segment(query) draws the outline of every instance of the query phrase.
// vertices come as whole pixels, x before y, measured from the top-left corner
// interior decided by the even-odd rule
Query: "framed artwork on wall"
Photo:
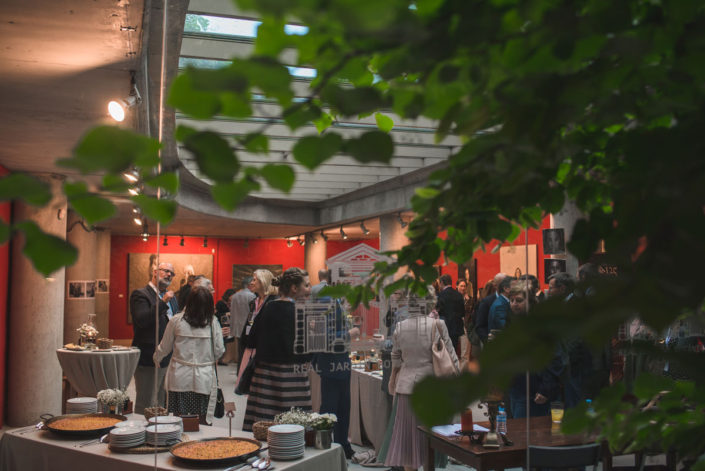
[[[160,262],[166,262],[171,263],[174,267],[175,275],[168,289],[169,290],[176,292],[186,283],[190,274],[203,275],[208,279],[213,280],[213,256],[210,254],[162,254],[160,258]],[[148,253],[128,253],[128,294],[147,285],[151,279],[153,269],[156,267],[156,255]],[[127,320],[128,324],[132,324],[132,319],[129,310],[129,300],[128,298],[127,309]]]
[[[562,272],[566,272],[567,263],[565,259],[544,259],[544,272],[545,276],[544,282],[548,284],[550,276],[556,273]]]
[[[543,250],[545,255],[556,255],[565,254],[566,250],[565,243],[565,234],[563,228],[556,228],[552,229],[543,229]]]
[[[232,271],[232,285],[233,289],[237,290],[241,289],[244,278],[252,275],[256,269],[265,269],[270,271],[276,277],[281,275],[283,271],[283,265],[279,264],[270,265],[246,264],[233,264]]]

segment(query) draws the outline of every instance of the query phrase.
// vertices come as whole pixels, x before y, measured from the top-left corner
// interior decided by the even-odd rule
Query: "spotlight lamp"
[[[108,105],[108,111],[111,117],[116,121],[120,122],[124,121],[126,115],[126,111],[142,101],[141,96],[136,86],[135,73],[133,70],[131,73],[131,89],[129,95],[124,98],[110,101]]]
[[[138,214],[140,213],[140,209],[136,206],[133,206],[132,211],[133,213]]]
[[[163,244],[163,246],[168,246],[168,244],[167,235],[164,235]]]
[[[402,212],[398,213],[398,220],[402,229],[407,227],[408,226],[408,222],[405,221],[402,217],[401,213]]]
[[[185,243],[184,236],[182,235],[181,234],[180,245],[181,246],[183,247]]]
[[[370,234],[370,230],[365,227],[364,222],[365,221],[361,221],[360,226],[361,230],[364,235],[368,235]]]
[[[137,171],[135,170],[131,170],[123,173],[123,177],[128,181],[132,183],[135,183],[139,181],[139,175]]]
[[[317,244],[318,243],[318,239],[316,237],[314,233],[309,233],[308,236],[313,244]]]
[[[297,238],[297,242],[298,242],[300,246],[304,246],[306,242],[305,239],[306,238],[302,239],[300,235]]]
[[[321,238],[325,241],[328,241],[328,236],[323,232],[325,231],[321,230],[320,233]]]
[[[143,225],[143,222],[141,217],[137,216],[133,218],[133,221],[135,224],[140,226]]]
[[[340,233],[341,237],[343,240],[347,240],[348,239],[348,235],[344,232],[343,227],[342,225],[340,228]]]
[[[292,247],[293,245],[292,239],[287,239],[286,245],[288,246],[286,247]]]
[[[140,194],[140,193],[139,189],[133,187],[128,189],[128,193],[129,193],[134,196],[136,196]]]
[[[204,236],[203,245],[203,247],[208,247],[208,241],[207,236]]]
[[[143,230],[141,234],[143,242],[144,241],[148,241],[149,235],[148,226],[146,221],[144,221],[142,227],[143,225]]]

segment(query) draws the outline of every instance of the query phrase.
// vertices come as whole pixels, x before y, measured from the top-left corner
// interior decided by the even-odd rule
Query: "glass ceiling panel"
[[[211,59],[206,59],[187,57],[179,57],[179,68],[184,68],[188,66],[194,66],[192,67],[215,69],[226,67],[231,63],[227,60]],[[317,71],[311,68],[301,67],[287,66],[290,74],[296,78],[305,79],[312,79],[316,77]]]

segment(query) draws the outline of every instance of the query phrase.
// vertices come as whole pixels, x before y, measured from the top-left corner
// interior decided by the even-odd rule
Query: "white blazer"
[[[193,327],[183,319],[184,313],[180,312],[169,321],[162,339],[154,354],[154,359],[157,363],[173,350],[173,354],[166,373],[165,386],[166,391],[185,392],[191,391],[202,394],[210,394],[215,384],[214,364],[225,351],[222,334],[222,330],[215,316],[208,327]],[[211,334],[213,338],[213,348],[216,354],[214,359],[211,344]]]
[[[423,316],[409,318],[401,321],[396,324],[393,336],[392,368],[401,368],[397,373],[395,393],[411,394],[416,383],[425,377],[434,374],[432,356],[432,333],[434,326],[434,321],[438,323],[445,346],[452,358],[456,368],[460,366],[444,321]]]

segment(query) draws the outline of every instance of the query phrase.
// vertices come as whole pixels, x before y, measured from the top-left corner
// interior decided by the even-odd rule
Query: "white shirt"
[[[215,382],[214,366],[216,361],[225,352],[221,327],[214,316],[210,326],[204,327],[193,327],[183,319],[184,312],[176,314],[169,322],[162,339],[154,354],[154,359],[157,363],[173,350],[173,354],[167,370],[165,388],[169,391],[186,392],[190,391],[202,394],[210,394]],[[213,338],[213,347],[211,347],[211,334]],[[213,355],[212,348],[215,352],[215,359]]]

